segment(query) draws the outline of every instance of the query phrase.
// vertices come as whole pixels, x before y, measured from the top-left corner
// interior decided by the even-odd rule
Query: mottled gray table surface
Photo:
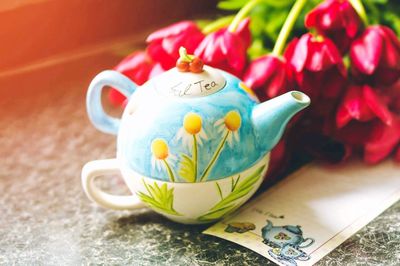
[[[146,209],[130,212],[120,212],[105,210],[91,203],[83,194],[80,183],[80,171],[83,164],[88,160],[113,157],[115,150],[114,137],[99,133],[90,125],[85,113],[84,100],[87,84],[96,72],[115,62],[115,57],[103,55],[101,60],[90,57],[59,67],[51,67],[23,74],[0,78],[0,166],[0,265],[79,265],[83,264],[124,265],[265,265],[273,264],[263,257],[238,245],[214,237],[200,234],[206,226],[187,226],[173,223]],[[400,201],[390,208],[322,260],[318,265],[399,265],[400,255]],[[113,192],[126,193],[123,183],[117,177],[99,182],[106,188],[113,187]]]

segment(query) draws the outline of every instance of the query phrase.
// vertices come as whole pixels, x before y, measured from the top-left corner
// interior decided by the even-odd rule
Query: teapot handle
[[[87,197],[94,202],[105,208],[108,208],[116,210],[125,210],[136,209],[146,207],[139,199],[136,195],[127,196],[117,195],[113,195],[103,191],[94,183],[95,179],[101,176],[109,174],[115,174],[120,173],[119,166],[117,159],[107,159],[101,160],[91,161],[85,164],[82,170],[81,177],[82,186]]]
[[[106,114],[102,106],[101,100],[102,90],[105,86],[111,86],[116,89],[121,93],[128,98],[133,94],[137,87],[137,85],[128,78],[120,73],[116,71],[111,70],[107,70],[98,74],[92,81],[89,86],[86,98],[86,105],[89,118],[93,125],[102,132],[117,135],[120,123],[120,119],[112,117]]]

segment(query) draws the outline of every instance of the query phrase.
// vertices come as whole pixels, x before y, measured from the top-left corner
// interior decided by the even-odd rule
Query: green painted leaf
[[[231,183],[232,188],[230,193],[224,198],[215,205],[205,214],[197,218],[202,221],[209,220],[217,219],[227,214],[234,209],[235,205],[236,207],[235,201],[247,195],[254,187],[255,183],[261,178],[261,174],[266,166],[261,166],[250,175],[242,180],[239,184],[239,175],[237,181]]]
[[[231,205],[226,206],[223,208],[209,212],[208,212],[204,215],[198,218],[199,220],[204,221],[209,221],[218,219],[224,215],[228,214],[235,206],[235,204],[231,204]]]
[[[140,199],[152,207],[166,213],[174,215],[182,215],[173,209],[173,194],[174,188],[169,189],[166,183],[160,186],[154,181],[154,185],[146,184],[143,179],[144,186],[145,184],[146,189],[149,194],[146,194],[142,192],[138,192],[137,194]]]
[[[194,182],[196,181],[195,170],[195,164],[192,159],[188,155],[184,154],[181,154],[182,161],[181,159],[180,163],[180,167],[179,172],[180,177],[181,177],[188,182]]]

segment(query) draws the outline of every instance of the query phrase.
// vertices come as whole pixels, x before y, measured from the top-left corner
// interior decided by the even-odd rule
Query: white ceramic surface
[[[209,223],[219,219],[234,211],[250,198],[256,191],[259,187],[267,170],[269,161],[269,153],[252,166],[241,173],[218,180],[196,183],[179,183],[167,182],[146,177],[135,172],[127,168],[120,169],[120,165],[118,159],[99,160],[90,162],[85,165],[82,172],[82,184],[85,192],[91,200],[106,208],[119,209],[130,209],[141,208],[146,206],[174,221],[182,223],[191,224]],[[121,196],[111,195],[101,190],[95,185],[94,180],[98,177],[108,174],[113,174],[121,172],[123,178],[133,195],[131,196]],[[155,200],[156,204],[150,204],[148,199],[157,194],[164,200]],[[158,208],[158,203],[165,204],[163,208]]]

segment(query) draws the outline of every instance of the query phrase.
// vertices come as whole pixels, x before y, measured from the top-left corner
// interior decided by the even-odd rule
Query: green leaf
[[[140,199],[152,207],[166,213],[174,215],[182,215],[173,209],[173,194],[174,188],[169,189],[166,183],[162,184],[161,187],[155,181],[153,185],[147,184],[143,179],[143,182],[149,194],[148,195],[144,193],[139,191],[137,194]]]
[[[195,170],[195,164],[191,158],[185,154],[183,154],[181,155],[182,159],[180,162],[180,167],[179,172],[178,172],[181,177],[188,182],[194,182],[196,181]]]
[[[217,181],[216,184],[216,185],[220,198],[223,199],[222,191]]]
[[[232,193],[235,189],[240,179],[240,174],[234,182],[234,178],[232,176],[232,182],[231,191]]]
[[[199,218],[199,220],[204,221],[209,221],[218,219],[224,215],[228,214],[235,206],[235,204],[230,205],[223,207],[225,208],[220,208],[220,209],[208,212],[204,215]]]
[[[158,201],[161,201],[161,194],[159,190],[158,186],[156,182],[154,182],[154,186],[148,185],[148,189],[149,188],[151,193],[150,195],[155,199]]]
[[[257,169],[250,175],[242,180],[243,181],[237,184],[239,176],[236,183],[231,183],[232,186],[235,185],[235,188],[230,190],[233,191],[215,205],[205,214],[197,218],[201,221],[215,219],[219,218],[224,215],[228,214],[236,206],[235,201],[245,196],[253,189],[255,184],[259,179],[263,170],[264,170],[265,166],[262,166]]]

